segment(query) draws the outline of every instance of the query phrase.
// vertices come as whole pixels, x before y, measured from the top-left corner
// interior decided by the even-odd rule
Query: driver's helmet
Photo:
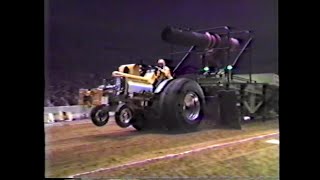
[[[159,59],[158,61],[158,65],[159,67],[163,67],[167,64],[165,64],[165,60],[163,59]]]

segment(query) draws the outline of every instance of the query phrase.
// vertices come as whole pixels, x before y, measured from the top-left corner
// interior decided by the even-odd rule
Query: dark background
[[[47,28],[46,37],[47,41],[46,46],[48,48],[46,60],[47,70],[52,75],[63,72],[70,74],[77,71],[84,72],[109,71],[114,68],[123,63],[132,62],[129,60],[139,57],[145,57],[165,55],[170,52],[170,45],[161,41],[160,34],[163,28],[167,25],[172,25],[195,28],[204,28],[225,25],[237,27],[254,31],[256,36],[255,40],[253,56],[253,69],[257,72],[277,72],[278,56],[278,32],[278,24],[277,19],[278,15],[277,1],[273,0],[262,0],[258,1],[254,0],[181,0],[165,0],[161,1],[149,0],[137,0],[133,1],[127,0],[49,0],[46,9],[46,20],[45,24]]]
[[[147,63],[155,63],[158,57],[168,58],[171,46],[161,40],[161,32],[166,25],[171,25],[196,29],[226,25],[243,29],[253,30],[255,34],[255,41],[253,45],[252,64],[253,72],[260,73],[278,73],[278,5],[276,0],[179,0],[164,0],[160,1],[150,0],[48,0],[45,6],[45,59],[46,85],[56,84],[66,79],[76,79],[80,81],[87,74],[93,78],[104,76],[108,77],[112,71],[120,65],[126,63],[134,63],[138,59],[144,57]],[[248,72],[248,60],[241,60],[242,65],[238,70],[244,73]],[[100,74],[100,76],[93,75]]]

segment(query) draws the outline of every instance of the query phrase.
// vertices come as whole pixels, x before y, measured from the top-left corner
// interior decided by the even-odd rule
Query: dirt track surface
[[[147,179],[161,177],[185,177],[197,179],[200,177],[204,177],[212,179],[248,179],[279,179],[279,146],[276,144],[265,143],[265,139],[255,140],[244,143],[237,143],[230,146],[220,147],[222,148],[207,149],[200,152],[190,153],[184,155],[162,159],[157,161],[152,160],[146,162],[118,168],[100,169],[94,172],[89,172],[74,176],[75,178],[79,177],[84,178],[95,179],[104,177],[113,178],[126,178],[130,179],[135,178],[141,179],[142,178]]]
[[[204,130],[197,132],[185,134],[142,133],[136,131],[132,128],[123,129],[111,123],[103,127],[97,127],[89,122],[83,121],[85,123],[75,123],[71,122],[66,125],[45,127],[46,139],[46,177],[67,177],[79,173],[95,170],[101,168],[112,167],[123,164],[155,157],[172,153],[177,153],[218,143],[227,142],[264,134],[278,132],[278,121],[270,121],[263,123],[252,123],[244,126],[242,130],[226,130],[220,129]]]

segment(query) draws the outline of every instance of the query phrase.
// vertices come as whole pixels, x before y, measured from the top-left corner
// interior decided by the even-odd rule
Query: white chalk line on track
[[[263,135],[253,137],[235,141],[224,143],[217,144],[204,147],[178,153],[174,154],[170,154],[158,157],[152,158],[125,164],[117,166],[105,168],[100,168],[96,170],[76,174],[68,177],[69,178],[73,178],[77,176],[80,176],[95,173],[102,171],[114,170],[131,166],[144,164],[157,161],[162,160],[179,157],[188,154],[198,152],[205,150],[219,148],[233,145],[250,141],[257,140],[265,138],[273,137],[274,136],[279,135],[279,132],[275,133],[274,133]]]
[[[279,140],[275,139],[273,139],[265,141],[268,143],[274,144],[278,144],[279,145],[280,144]]]

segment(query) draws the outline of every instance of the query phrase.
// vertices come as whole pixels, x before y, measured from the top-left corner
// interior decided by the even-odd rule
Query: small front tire
[[[107,106],[104,104],[96,106],[91,110],[90,114],[91,120],[93,123],[95,125],[100,127],[103,126],[108,123],[109,119],[109,113],[108,106]]]
[[[120,104],[115,114],[115,121],[118,126],[122,128],[126,128],[130,126],[133,118],[133,112],[127,105],[123,104],[121,106]]]

